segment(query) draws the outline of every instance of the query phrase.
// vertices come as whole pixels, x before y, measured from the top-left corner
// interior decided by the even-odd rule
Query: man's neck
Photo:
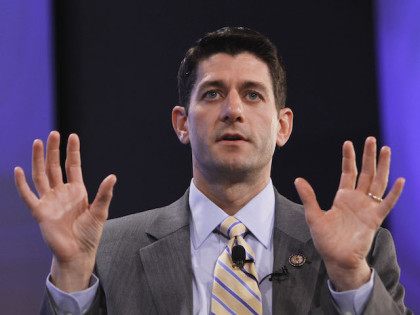
[[[270,176],[262,176],[259,178],[253,178],[252,180],[232,183],[228,181],[209,182],[202,176],[194,174],[194,184],[203,194],[229,215],[234,215],[242,208],[253,198],[264,189],[270,180]]]

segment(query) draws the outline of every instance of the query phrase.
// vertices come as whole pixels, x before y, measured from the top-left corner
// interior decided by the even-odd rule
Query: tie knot
[[[232,216],[228,216],[218,227],[218,230],[229,239],[233,238],[237,236],[244,236],[248,230],[244,224],[239,221],[239,220]]]

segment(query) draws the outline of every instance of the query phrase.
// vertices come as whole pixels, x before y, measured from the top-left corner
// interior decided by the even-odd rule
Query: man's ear
[[[185,107],[179,106],[175,106],[172,111],[172,124],[175,132],[179,140],[184,144],[188,144],[189,142],[189,135],[188,126],[187,115]]]
[[[293,127],[293,113],[291,109],[287,107],[280,109],[278,117],[279,125],[279,129],[277,134],[277,138],[276,142],[277,146],[281,147],[285,145],[289,138],[291,134]]]

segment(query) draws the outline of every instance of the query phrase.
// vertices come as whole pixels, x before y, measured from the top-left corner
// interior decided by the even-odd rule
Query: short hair
[[[188,50],[180,65],[177,78],[178,84],[179,103],[186,108],[187,113],[188,112],[191,95],[192,90],[196,81],[197,71],[199,62],[217,53],[226,53],[234,56],[243,52],[248,52],[265,62],[269,69],[271,77],[276,106],[278,110],[285,107],[287,88],[285,67],[281,57],[277,54],[277,49],[273,43],[265,36],[254,30],[243,27],[223,27],[221,29],[208,33],[197,41],[195,45]]]

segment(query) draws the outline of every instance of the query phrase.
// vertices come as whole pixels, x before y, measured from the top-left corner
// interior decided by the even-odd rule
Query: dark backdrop
[[[373,27],[371,1],[318,0],[296,1],[155,1],[151,2],[128,0],[119,2],[108,0],[94,1],[73,0],[55,2],[57,93],[57,128],[65,135],[75,131],[81,136],[84,173],[88,190],[93,197],[102,178],[113,171],[119,178],[109,216],[116,217],[167,204],[178,198],[188,186],[192,175],[189,148],[180,144],[173,133],[170,120],[171,110],[177,101],[176,78],[177,68],[186,50],[203,34],[227,25],[252,27],[270,37],[277,46],[287,65],[289,90],[287,102],[295,113],[294,132],[286,147],[276,152],[272,176],[275,185],[281,193],[295,201],[299,201],[293,185],[294,177],[301,176],[308,178],[315,188],[322,206],[327,209],[333,199],[339,179],[341,160],[341,143],[347,139],[353,140],[360,154],[364,138],[369,135],[379,136],[374,57]]]

